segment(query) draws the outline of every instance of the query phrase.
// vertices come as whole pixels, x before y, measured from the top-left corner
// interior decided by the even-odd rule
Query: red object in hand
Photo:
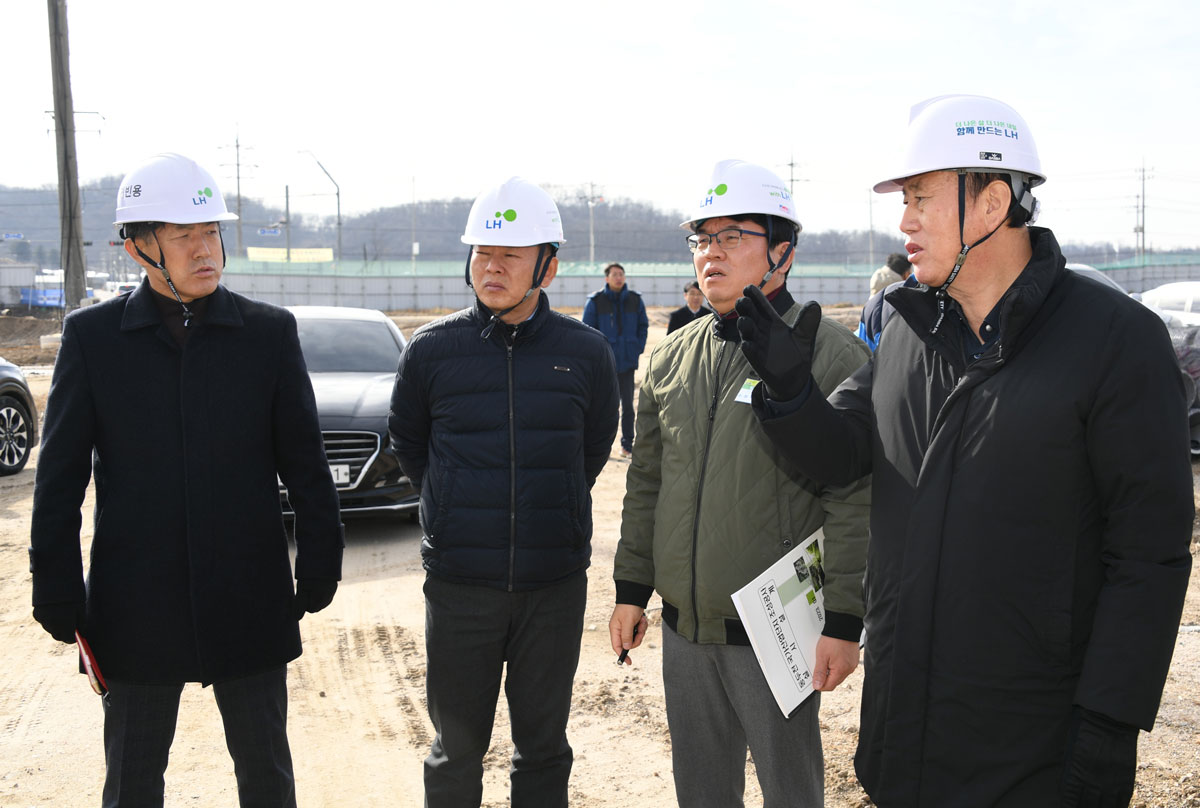
[[[107,694],[108,689],[95,657],[86,641],[76,629],[75,634],[82,664],[92,689],[99,695],[103,696]]]

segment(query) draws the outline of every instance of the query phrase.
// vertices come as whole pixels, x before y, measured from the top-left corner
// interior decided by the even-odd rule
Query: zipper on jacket
[[[516,478],[517,472],[515,452],[515,423],[514,400],[513,359],[513,348],[517,332],[515,327],[511,335],[506,335],[507,372],[508,388],[508,413],[510,464],[510,540],[509,549],[508,592],[514,591],[515,571],[516,525]]]
[[[691,602],[694,625],[692,642],[698,642],[699,622],[697,587],[697,556],[699,525],[702,495],[716,412],[721,394],[721,385],[722,371],[721,364],[728,342],[723,341],[717,356],[713,395],[708,412],[708,420],[705,445],[703,452],[695,503],[695,512],[693,522],[691,562]]]

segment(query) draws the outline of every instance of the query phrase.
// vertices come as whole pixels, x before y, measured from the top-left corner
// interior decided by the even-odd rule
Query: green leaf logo
[[[498,211],[495,213],[494,218],[502,218],[509,222],[514,221],[517,217],[516,211],[512,209],[507,210],[502,212]]]

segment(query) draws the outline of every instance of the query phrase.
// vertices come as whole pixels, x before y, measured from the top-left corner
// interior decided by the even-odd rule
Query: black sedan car
[[[0,357],[0,476],[15,474],[25,467],[32,447],[36,445],[38,420],[35,402],[23,374],[17,366]]]
[[[389,444],[387,421],[395,374],[405,339],[392,320],[377,310],[342,307],[296,306],[288,308],[296,316],[302,350],[314,389],[327,458],[339,493],[342,515],[416,513],[420,494],[403,474]],[[286,513],[291,513],[285,490],[281,485],[281,502]]]

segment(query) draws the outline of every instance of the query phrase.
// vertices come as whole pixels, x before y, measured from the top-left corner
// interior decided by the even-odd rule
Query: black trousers
[[[262,673],[214,684],[212,688],[223,722],[227,747],[233,760],[241,808],[296,808],[292,762],[286,732],[287,694],[285,665]],[[183,683],[147,685],[109,680],[104,705],[104,742],[107,773],[102,798],[103,808],[163,806],[164,797],[164,776],[174,735]]]
[[[573,753],[566,736],[574,674],[579,660],[587,582],[586,574],[581,572],[559,584],[529,592],[510,592],[486,587],[450,583],[428,575],[424,587],[426,601],[427,703],[436,735],[424,765],[425,805],[429,808],[478,808],[482,800],[483,759],[489,747],[502,675],[510,716],[514,751],[511,774],[511,808],[565,808]]]
[[[617,374],[620,400],[621,447],[627,451],[632,451],[634,435],[635,413],[633,404],[634,388],[634,378],[635,370],[631,369]]]

